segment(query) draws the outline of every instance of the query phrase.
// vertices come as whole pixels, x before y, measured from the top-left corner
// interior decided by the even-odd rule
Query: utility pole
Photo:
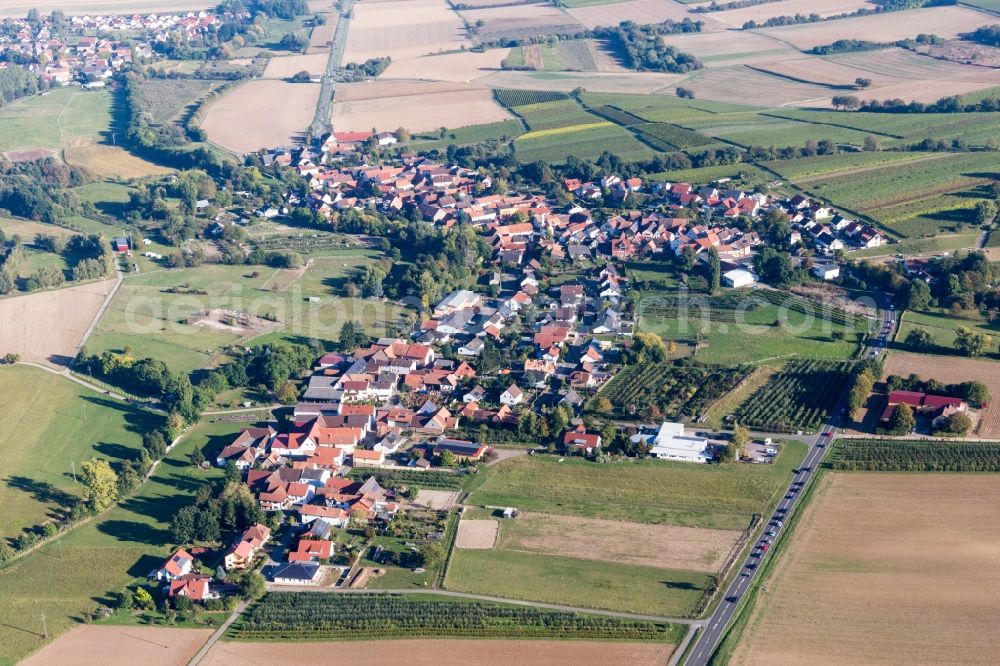
[[[77,483],[77,479],[75,471],[75,462],[71,461],[72,474],[74,479],[74,483]]]
[[[43,625],[43,630],[44,638],[46,639],[48,638],[47,629],[46,618],[44,613],[42,613],[41,616],[41,621]]]

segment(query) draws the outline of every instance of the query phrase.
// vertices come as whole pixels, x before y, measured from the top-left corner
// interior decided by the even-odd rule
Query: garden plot
[[[686,18],[697,20],[703,19],[701,15],[690,11],[683,5],[672,0],[626,0],[626,1],[575,8],[568,11],[572,16],[588,28],[616,26],[623,21],[633,21],[639,24],[661,23],[668,20],[681,21]],[[703,29],[708,30],[719,29],[714,23],[707,21]]]
[[[797,49],[807,50],[817,46],[829,44],[844,38],[882,42],[896,41],[913,37],[929,31],[941,37],[952,38],[961,33],[973,31],[995,18],[982,12],[961,6],[941,6],[894,12],[822,22],[792,25],[763,29],[760,33],[786,42]]]
[[[212,142],[235,152],[250,152],[260,149],[293,144],[309,125],[314,115],[320,91],[319,84],[297,83],[269,80],[256,80],[245,83],[213,102],[209,107],[201,126]]]
[[[390,57],[393,61],[445,51],[457,50],[471,45],[461,20],[444,0],[393,0],[386,2],[359,2],[354,7],[348,33],[343,62],[362,62],[371,58]]]
[[[299,72],[304,71],[315,77],[322,75],[325,71],[328,59],[328,55],[325,51],[321,53],[275,57],[269,60],[263,75],[266,78],[289,78]]]
[[[831,665],[989,663],[995,660],[995,628],[1000,622],[1000,574],[995,564],[1000,547],[1000,532],[992,528],[1000,518],[1000,477],[987,474],[911,474],[833,473],[823,477],[786,553],[778,560],[729,664],[827,664]]]
[[[467,51],[441,55],[434,55],[393,61],[380,77],[384,79],[416,79],[451,82],[468,82],[501,70],[501,62],[508,53],[508,49],[493,49],[480,52]],[[340,94],[338,89],[338,100]]]
[[[746,22],[751,21],[762,23],[773,17],[816,14],[825,17],[850,13],[862,8],[875,9],[876,5],[869,0],[781,0],[743,8],[724,11],[708,12],[701,15],[707,20],[715,20],[735,28],[741,28]]]
[[[441,127],[456,128],[502,121],[512,117],[509,113],[494,102],[491,91],[485,88],[457,87],[441,90],[414,82],[401,81],[395,82],[384,81],[387,96],[372,98],[364,91],[364,99],[352,100],[352,91],[342,94],[342,90],[351,86],[370,88],[369,84],[350,84],[338,87],[337,97],[333,106],[332,125],[340,130],[363,130],[373,128],[392,131],[402,126],[414,132],[431,131]]]

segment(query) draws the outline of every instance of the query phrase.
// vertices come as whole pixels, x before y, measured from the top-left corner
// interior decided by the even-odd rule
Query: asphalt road
[[[809,448],[801,466],[797,469],[781,500],[769,517],[763,534],[740,564],[740,572],[730,584],[716,610],[706,621],[703,631],[686,662],[686,666],[705,666],[717,649],[732,618],[736,614],[744,595],[750,587],[769,554],[771,541],[780,537],[784,522],[789,519],[801,495],[808,486],[827,452],[840,422],[841,414],[847,403],[848,395],[846,391],[833,410],[833,414],[818,435],[806,440]],[[877,294],[880,317],[877,337],[864,351],[863,357],[870,358],[881,356],[896,324],[896,314],[885,294]]]

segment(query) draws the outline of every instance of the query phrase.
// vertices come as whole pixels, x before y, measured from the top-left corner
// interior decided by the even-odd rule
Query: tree
[[[933,348],[935,344],[933,336],[927,330],[918,328],[909,332],[905,339],[905,344],[913,349],[921,351],[927,351]]]
[[[867,134],[864,140],[864,150],[867,152],[875,152],[881,150],[881,145],[879,140],[876,136],[872,134]]]
[[[370,339],[359,322],[352,320],[348,320],[341,327],[339,338],[339,346],[342,351],[352,351],[369,343]]]
[[[102,512],[114,504],[118,498],[118,476],[107,461],[102,459],[93,458],[81,463],[81,476],[84,487],[84,494],[95,512]]]
[[[193,506],[186,506],[178,510],[171,519],[170,526],[171,537],[173,542],[178,545],[184,545],[189,543],[194,540],[195,534],[195,522],[197,515],[197,509]]]
[[[750,436],[749,429],[745,426],[736,423],[731,440],[731,444],[735,447],[737,458],[742,455],[745,446],[750,440]]]
[[[0,565],[12,559],[16,553],[7,542],[6,538],[0,536]]]
[[[979,405],[985,404],[990,402],[991,396],[987,386],[983,383],[978,381],[971,381],[963,384],[964,394],[964,398],[970,402]]]
[[[853,418],[857,418],[866,403],[874,385],[874,377],[870,371],[862,371],[856,375],[854,383],[849,394],[848,405],[848,409]]]
[[[445,450],[438,455],[438,460],[439,466],[446,467],[455,467],[457,464],[457,459],[451,451]]]
[[[432,543],[422,547],[420,550],[420,554],[422,557],[424,567],[433,567],[444,559],[446,553],[440,544]]]
[[[613,408],[611,401],[606,396],[598,396],[594,401],[593,406],[593,410],[602,414],[609,414]]]
[[[294,404],[298,399],[298,392],[294,383],[290,380],[283,383],[277,394],[277,399],[284,404]]]
[[[203,450],[199,447],[195,447],[189,456],[192,465],[199,467],[205,462],[205,458]]]
[[[932,297],[930,288],[927,283],[921,280],[914,280],[907,283],[902,295],[902,299],[900,304],[902,308],[914,311],[921,310],[925,310],[929,305]]]
[[[864,89],[870,87],[872,83],[871,79],[865,78],[859,78],[861,77],[855,79],[855,86],[859,89]]]
[[[912,407],[906,403],[902,403],[897,405],[890,419],[889,424],[888,433],[894,435],[907,435],[912,432],[916,424]]]
[[[721,264],[719,254],[716,248],[712,247],[709,251],[708,258],[708,289],[710,294],[717,293],[720,287],[721,273]]]
[[[133,596],[133,604],[136,609],[143,610],[151,610],[155,605],[153,597],[144,587],[138,587]]]
[[[965,435],[972,428],[973,422],[970,416],[964,412],[956,412],[944,418],[942,423],[938,428],[938,432],[950,435]]]
[[[182,594],[178,594],[173,597],[172,602],[173,608],[180,613],[184,613],[190,611],[192,608],[193,602],[189,596]]]
[[[976,203],[974,210],[975,212],[976,223],[980,225],[985,225],[992,224],[997,215],[997,206],[993,201],[983,200]]]
[[[263,576],[257,571],[253,571],[244,577],[240,584],[240,588],[241,594],[245,599],[253,601],[262,598],[266,592],[266,582]]]
[[[974,357],[982,355],[987,349],[993,347],[993,341],[992,336],[979,331],[974,331],[965,326],[961,326],[956,329],[955,348],[967,356]]]
[[[134,595],[131,589],[127,588],[124,588],[115,595],[115,601],[117,609],[130,610],[134,608]]]

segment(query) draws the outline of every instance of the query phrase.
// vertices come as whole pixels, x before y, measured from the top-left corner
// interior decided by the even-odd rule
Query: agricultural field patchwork
[[[292,145],[300,134],[306,129],[313,117],[320,90],[319,84],[303,83],[291,83],[273,80],[256,80],[242,84],[214,101],[209,107],[200,126],[208,135],[210,141],[226,149],[236,152],[250,152],[269,146]]]
[[[835,472],[824,475],[786,553],[778,560],[730,663],[844,663],[847,654],[851,663],[941,663],[957,659],[966,662],[990,662],[994,649],[990,628],[1000,621],[1000,603],[992,592],[1000,582],[993,561],[1000,542],[995,531],[983,528],[1000,518],[1000,480],[992,474],[892,474]]]
[[[440,52],[457,50],[472,45],[465,34],[465,29],[461,19],[444,0],[397,0],[385,2],[360,2],[354,8],[348,32],[343,62],[362,62],[371,58],[389,57],[396,61]]]

